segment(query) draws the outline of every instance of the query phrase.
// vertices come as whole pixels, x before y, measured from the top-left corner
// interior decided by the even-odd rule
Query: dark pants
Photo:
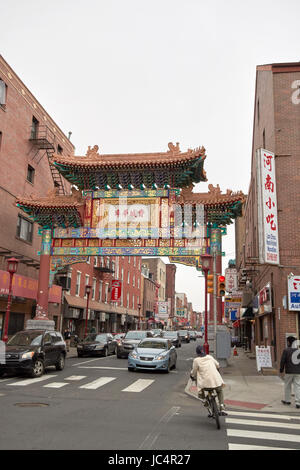
[[[224,402],[223,387],[221,386],[217,387],[215,387],[215,389],[217,393],[219,404],[224,406]],[[201,389],[198,394],[199,398],[201,399],[205,399],[205,389]]]

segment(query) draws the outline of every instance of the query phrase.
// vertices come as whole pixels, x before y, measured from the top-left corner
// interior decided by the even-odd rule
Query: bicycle
[[[208,389],[203,389],[205,396],[204,400],[202,400],[205,407],[208,411],[209,413],[209,417],[213,417],[215,419],[216,423],[217,429],[220,429],[221,425],[220,424],[220,414],[216,399],[217,397],[217,393],[215,388],[206,388]]]

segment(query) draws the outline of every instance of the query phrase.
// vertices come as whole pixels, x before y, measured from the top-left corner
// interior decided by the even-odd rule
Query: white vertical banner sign
[[[278,232],[277,209],[276,181],[275,164],[275,154],[264,149],[257,149],[257,183],[258,205],[259,244],[259,261],[262,263],[274,264],[279,265],[279,241]]]

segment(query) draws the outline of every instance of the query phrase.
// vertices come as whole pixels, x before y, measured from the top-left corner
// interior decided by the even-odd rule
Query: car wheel
[[[107,357],[108,355],[108,348],[105,348],[104,351],[104,356]]]
[[[61,354],[57,363],[56,364],[56,370],[60,370],[60,371],[64,369],[65,363],[65,358],[64,354]]]
[[[44,374],[44,370],[45,370],[43,361],[41,359],[37,359],[34,364],[33,367],[31,374],[32,377],[35,378],[40,377]]]
[[[169,359],[167,370],[166,368],[165,373],[169,373],[171,369],[170,362],[170,361]]]
[[[117,355],[117,345],[114,350],[114,353],[113,354]]]
[[[128,371],[133,372],[134,372],[135,369],[131,367],[128,367]]]

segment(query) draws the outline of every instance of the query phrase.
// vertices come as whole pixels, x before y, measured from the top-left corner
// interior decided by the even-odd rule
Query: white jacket
[[[206,355],[205,357],[198,357],[194,359],[193,364],[193,368],[190,374],[196,379],[197,383],[198,390],[205,388],[213,388],[221,386],[224,382],[220,374],[217,369],[219,367],[219,363],[210,355]]]

